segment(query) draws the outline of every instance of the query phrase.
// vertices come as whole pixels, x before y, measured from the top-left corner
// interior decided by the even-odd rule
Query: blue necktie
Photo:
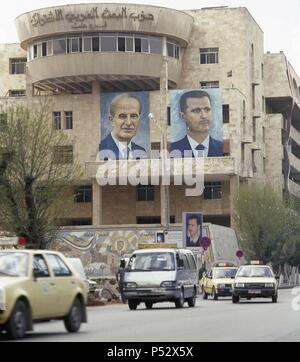
[[[200,152],[197,152],[197,157],[202,157],[204,156],[204,152],[205,148],[202,144],[200,144],[194,149]]]

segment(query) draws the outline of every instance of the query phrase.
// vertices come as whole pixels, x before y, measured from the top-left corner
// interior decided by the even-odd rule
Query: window
[[[226,124],[230,123],[230,112],[229,105],[223,105],[222,109],[223,113],[223,123]]]
[[[43,58],[45,56],[47,56],[47,43],[46,42],[42,42],[42,54]]]
[[[18,58],[14,59],[10,59],[10,74],[25,74],[26,70],[26,65],[27,59],[25,58]]]
[[[55,149],[55,161],[56,163],[69,164],[73,163],[73,146],[56,146]]]
[[[90,218],[83,218],[81,219],[67,219],[62,221],[61,224],[61,225],[66,226],[79,226],[88,225],[92,225],[92,219]]]
[[[253,135],[253,142],[256,142],[256,120],[254,117],[252,121]]]
[[[141,52],[141,39],[139,38],[135,38],[135,52]]]
[[[73,129],[73,112],[71,111],[66,111],[65,114],[65,129],[70,130],[68,129]]]
[[[138,185],[136,189],[136,200],[139,201],[154,201],[155,197],[154,186],[148,186]]]
[[[190,268],[187,257],[185,254],[181,254],[180,256],[180,260],[181,259],[183,260],[184,270],[190,270]]]
[[[66,39],[54,39],[53,42],[53,53],[54,55],[59,54],[65,54],[66,52]]]
[[[192,270],[197,270],[197,267],[194,259],[192,255],[188,254],[187,256],[191,271]]]
[[[41,277],[49,277],[50,275],[49,270],[45,261],[44,257],[41,255],[34,255],[33,264],[33,271],[38,273],[40,276]]]
[[[50,266],[56,278],[57,277],[61,277],[70,276],[73,274],[72,273],[69,268],[65,263],[59,256],[50,254],[46,254],[46,259]]]
[[[91,52],[92,50],[92,38],[90,37],[84,37],[83,40],[83,52]],[[99,51],[99,48],[98,49]]]
[[[150,53],[155,54],[162,54],[162,39],[158,37],[150,37]]]
[[[54,129],[59,130],[61,129],[61,112],[53,112],[53,125]]]
[[[214,182],[212,183],[205,183],[204,195],[204,199],[209,200],[221,199],[222,197],[222,183],[220,182]]]
[[[175,57],[175,45],[171,43],[168,42],[167,45],[167,53],[169,57]]]
[[[75,188],[75,199],[76,203],[88,203],[92,202],[92,186],[90,185],[82,185]]]
[[[142,52],[145,53],[149,53],[149,39],[147,38],[142,38],[141,40],[141,44]]]
[[[33,58],[37,58],[38,54],[37,53],[37,44],[34,44],[33,49]]]
[[[90,218],[84,218],[82,219],[75,219],[71,220],[71,226],[77,226],[88,225],[92,225],[92,219]]]
[[[21,97],[26,96],[26,91],[24,90],[9,90],[9,97]]]
[[[75,53],[80,51],[79,40],[79,38],[71,38],[70,41],[70,52]]]
[[[256,100],[255,89],[255,85],[253,85],[252,88],[252,106],[253,110],[255,110],[256,104]]]
[[[217,64],[219,61],[219,49],[217,48],[203,48],[201,49],[200,50],[200,64]]]
[[[131,37],[126,37],[126,44],[125,42],[126,47],[126,51],[128,52],[132,52],[134,51],[133,46],[133,38]]]
[[[211,88],[219,88],[219,81],[208,81],[206,82],[200,82],[200,87],[204,89]]]
[[[112,51],[117,51],[117,39],[116,35],[112,34],[108,34],[104,36],[103,34],[101,37],[101,51],[109,51],[114,52]]]
[[[48,41],[47,42],[47,56],[52,55],[53,55],[53,42],[54,41],[50,40]]]
[[[179,59],[180,55],[180,49],[178,45],[174,43],[170,42],[167,42],[167,53],[169,57],[173,57],[177,59]]]
[[[159,216],[137,216],[136,221],[137,224],[142,224],[146,225],[153,224],[161,224],[161,217]],[[170,222],[171,224],[175,224],[175,216],[173,215],[171,216],[170,217]]]
[[[167,122],[168,126],[171,126],[171,107],[167,107]]]
[[[161,224],[161,217],[159,216],[152,216],[148,217],[143,216],[139,217],[138,215],[137,220],[137,224],[147,225],[152,224]]]
[[[118,37],[118,51],[126,52],[125,51],[125,38],[123,37]]]

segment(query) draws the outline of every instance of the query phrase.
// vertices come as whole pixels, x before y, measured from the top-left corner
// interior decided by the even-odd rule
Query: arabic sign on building
[[[66,11],[65,9],[61,8],[54,9],[44,13],[40,12],[35,12],[32,16],[30,22],[33,27],[39,27],[44,25],[50,23],[65,21],[69,22],[72,26],[72,28],[84,29],[89,28],[105,28],[107,25],[107,21],[114,20],[120,21],[121,20],[129,19],[135,22],[154,21],[154,16],[150,13],[145,13],[144,11],[136,12],[132,12],[128,7],[122,7],[119,12],[113,12],[106,8],[101,14],[97,6],[84,11],[79,12],[77,11]],[[88,24],[89,20],[93,22],[93,24]]]

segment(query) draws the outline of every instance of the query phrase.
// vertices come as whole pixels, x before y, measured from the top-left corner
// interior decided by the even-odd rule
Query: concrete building
[[[59,6],[32,11],[19,16],[16,21],[20,44],[0,45],[0,103],[14,102],[21,98],[27,102],[44,97],[51,98],[53,106],[51,111],[60,131],[71,133],[75,141],[71,146],[75,156],[86,169],[85,176],[80,185],[74,185],[74,190],[79,196],[73,212],[66,224],[72,231],[76,225],[89,225],[88,229],[131,230],[155,230],[167,226],[168,213],[171,221],[170,230],[178,228],[182,221],[182,212],[202,211],[205,222],[226,226],[232,226],[232,197],[242,182],[269,182],[280,191],[300,196],[300,80],[284,54],[265,54],[263,32],[246,8],[205,8],[197,10],[181,11],[153,6],[126,4],[100,4]],[[168,90],[201,88],[222,88],[224,140],[223,157],[206,158],[204,163],[205,191],[201,197],[185,197],[185,185],[166,188],[162,185],[145,187],[123,186],[99,186],[96,180],[98,146],[101,138],[100,115],[100,98],[107,92],[150,91],[150,101],[149,108],[159,122],[160,130],[155,123],[150,123],[151,150],[160,148],[161,130],[170,138],[170,120],[167,115],[170,104]]]

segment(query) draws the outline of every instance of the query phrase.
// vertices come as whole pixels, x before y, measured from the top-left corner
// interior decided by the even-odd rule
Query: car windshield
[[[4,252],[0,252],[0,277],[6,276],[23,277],[27,275],[28,269],[28,255],[25,253],[18,252],[12,253]]]
[[[273,277],[273,274],[270,268],[268,267],[258,267],[244,266],[246,267],[241,267],[237,274],[237,277],[243,277],[248,278],[253,277],[262,278],[266,277],[269,278]]]
[[[150,271],[170,271],[175,269],[174,255],[172,253],[168,253],[164,252],[165,253],[143,253],[139,254],[139,253],[132,255],[129,262],[127,270],[130,271],[137,271],[141,272]]]
[[[229,278],[234,278],[236,274],[238,269],[227,269],[224,268],[220,269],[215,269],[214,272],[214,277],[219,279],[226,278],[231,279]]]

